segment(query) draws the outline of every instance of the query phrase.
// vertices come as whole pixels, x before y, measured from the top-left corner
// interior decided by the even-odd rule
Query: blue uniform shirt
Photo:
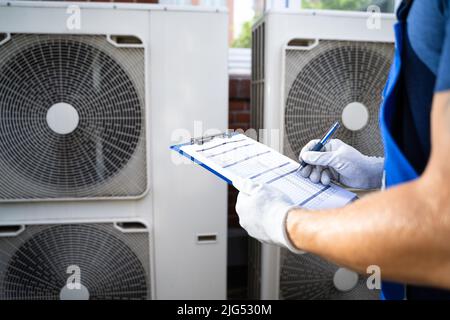
[[[431,104],[434,92],[450,90],[450,0],[414,0],[408,16],[404,48],[403,65],[401,79],[398,106],[395,118],[393,135],[399,146],[418,174],[422,173],[427,163],[430,153],[431,146],[430,127]]]
[[[401,150],[418,174],[422,173],[428,161],[431,147],[430,122],[432,99],[435,92],[450,90],[450,0],[413,0],[412,7],[402,6],[400,10],[410,10],[407,19],[406,33],[404,37],[401,76],[398,88],[396,106],[392,133]],[[450,299],[450,291],[412,286],[407,286],[407,293],[408,299]],[[403,17],[406,12],[398,11],[399,17]]]

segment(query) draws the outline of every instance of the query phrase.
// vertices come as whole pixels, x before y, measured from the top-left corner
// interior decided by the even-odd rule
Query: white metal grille
[[[102,36],[34,35],[17,34],[0,47],[0,151],[0,200],[75,198],[121,197],[138,196],[144,192],[147,184],[145,150],[145,115],[144,48],[116,48]],[[73,131],[63,134],[53,131],[47,119],[50,107],[62,103],[71,106],[78,114],[79,120]]]
[[[74,224],[72,225],[43,225],[27,226],[24,232],[17,236],[11,237],[0,237],[0,299],[58,299],[63,298],[65,288],[71,274],[67,269],[74,266],[79,268],[79,282],[86,290],[78,298],[101,299],[150,299],[149,252],[149,240],[147,232],[130,232],[124,233],[115,228],[112,224]],[[72,293],[76,298],[76,290]]]
[[[346,300],[350,299],[363,300],[374,300],[379,298],[380,290],[369,290],[366,284],[367,279],[360,276],[356,285],[352,290],[346,291],[340,291],[335,287],[333,279],[335,274],[339,267],[314,255],[310,254],[296,255],[285,249],[281,249],[280,292],[280,299],[305,300]]]
[[[352,145],[364,154],[375,156],[382,156],[383,150],[378,125],[378,117],[382,91],[386,82],[393,55],[393,44],[349,41],[321,41],[316,47],[310,50],[287,49],[286,54],[285,77],[285,111],[284,124],[285,128],[284,153],[296,160],[301,149],[309,140],[321,137],[331,124],[341,119],[344,108],[350,104],[356,102],[366,106],[368,113],[368,123],[360,130],[354,131],[346,129],[343,125],[337,133],[336,137]]]
[[[259,130],[264,128],[264,97],[265,75],[265,23],[263,21],[252,30],[252,60],[251,58],[252,68],[251,93],[251,127],[256,130],[259,135]]]

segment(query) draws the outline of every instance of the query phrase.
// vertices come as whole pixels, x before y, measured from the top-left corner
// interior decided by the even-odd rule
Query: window
[[[395,0],[302,0],[301,2],[302,8],[320,9],[341,10],[362,11],[366,11],[369,6],[374,5],[378,6],[381,12],[394,12],[395,8],[396,2]]]

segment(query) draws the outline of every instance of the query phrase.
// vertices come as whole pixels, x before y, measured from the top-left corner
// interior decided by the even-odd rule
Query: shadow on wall
[[[238,217],[235,210],[235,205],[238,192],[233,186],[228,186],[228,268],[227,283],[228,299],[249,299],[248,288],[248,244],[249,238],[245,230],[240,227]],[[250,76],[230,76],[229,85],[229,128],[234,130],[239,129],[246,130],[250,128]]]

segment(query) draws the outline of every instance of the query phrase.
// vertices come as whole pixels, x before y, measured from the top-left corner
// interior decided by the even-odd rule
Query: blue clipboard
[[[202,144],[210,141],[217,137],[228,138],[232,137],[234,135],[239,134],[235,132],[225,132],[218,134],[205,136],[197,138],[192,138],[190,142],[170,146],[170,149],[184,156],[193,162],[199,165],[209,171],[223,180],[228,184],[233,185],[231,180],[230,180],[210,167],[206,165],[202,162],[181,150],[182,146],[197,144]]]
[[[221,166],[216,166],[216,164],[211,167],[207,164],[203,163],[203,159],[201,155],[200,160],[195,158],[195,154],[210,149],[209,145],[204,148],[188,148],[185,153],[182,147],[196,145],[201,145],[205,142],[209,142],[216,137],[224,139],[210,147],[212,148],[219,147],[226,144],[234,142],[235,139],[228,141],[227,138],[231,138],[240,133],[234,133],[230,134],[226,133],[216,135],[201,137],[202,138],[193,139],[189,142],[171,146],[170,149],[178,153],[204,168],[231,185],[233,185],[232,178],[234,175],[230,174],[229,178],[226,177],[227,173],[220,170]],[[319,195],[331,188],[336,188],[343,189],[333,183],[333,186],[325,186],[320,188],[312,193],[307,194],[307,197],[300,197],[303,201],[298,203],[300,206],[304,205],[314,199]],[[341,193],[334,199],[341,202],[346,200],[345,204],[356,200],[357,196],[353,193],[346,191],[345,194]],[[297,165],[294,170],[289,169],[290,171],[282,173],[275,178],[276,180],[294,172],[296,172]],[[287,158],[287,157],[279,153],[279,156]],[[270,183],[273,181],[269,181],[265,183]],[[300,180],[299,185],[302,184]],[[243,160],[249,159],[248,157]],[[241,139],[236,141],[242,141]],[[257,157],[260,154],[256,154]],[[192,150],[192,153],[189,151]]]

